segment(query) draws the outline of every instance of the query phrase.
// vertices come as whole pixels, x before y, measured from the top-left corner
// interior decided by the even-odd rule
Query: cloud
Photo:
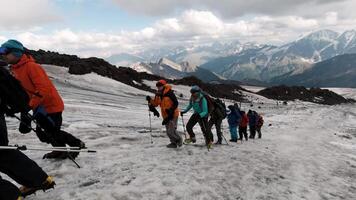
[[[251,0],[247,1],[243,0],[225,0],[221,1],[211,0],[153,0],[147,4],[143,4],[141,0],[111,0],[121,8],[126,10],[135,14],[140,14],[152,16],[168,16],[186,9],[203,10],[209,10],[224,18],[234,18],[249,15],[258,15],[283,16],[294,15],[304,17],[311,17],[322,16],[323,14],[336,8],[337,10],[333,10],[341,12],[345,6],[356,7],[356,2],[352,0],[267,0]]]
[[[158,20],[150,26],[137,31],[121,31],[117,33],[92,32],[74,31],[68,28],[51,32],[47,34],[39,34],[32,31],[28,31],[15,35],[14,37],[24,43],[26,47],[34,49],[43,49],[78,55],[85,57],[90,56],[105,57],[121,52],[131,53],[145,49],[152,48],[157,48],[165,46],[171,46],[197,44],[205,44],[217,41],[238,40],[242,42],[253,42],[275,44],[281,44],[297,38],[301,35],[314,30],[325,28],[329,28],[338,31],[355,28],[356,21],[353,19],[344,20],[340,18],[337,12],[330,12],[326,13],[320,18],[305,18],[293,15],[287,16],[269,16],[265,15],[252,17],[247,19],[225,20],[208,11],[188,10],[183,12],[177,17]],[[4,42],[4,37],[0,36],[0,40]]]
[[[54,4],[49,0],[22,0],[21,2],[17,1],[1,1],[0,12],[0,27],[2,31],[6,30],[10,31],[19,30],[23,30],[32,29],[45,24],[57,21],[61,19],[58,15],[54,14],[56,9]]]

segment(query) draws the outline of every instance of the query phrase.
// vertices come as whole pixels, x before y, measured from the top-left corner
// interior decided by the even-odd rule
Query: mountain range
[[[273,84],[280,83],[294,83],[286,81],[290,76],[298,75],[303,78],[303,73],[315,66],[319,66],[317,70],[322,70],[323,60],[324,61],[339,55],[356,53],[356,30],[351,30],[340,33],[330,30],[319,30],[306,35],[286,44],[279,46],[251,43],[241,43],[237,41],[225,42],[215,42],[209,45],[205,45],[185,47],[164,48],[152,49],[134,54],[126,54],[114,55],[107,59],[113,64],[123,64],[136,70],[173,78],[180,78],[189,75],[188,71],[198,76],[200,71],[215,77],[209,80],[217,78],[223,79],[240,81],[253,80],[253,82],[269,83]],[[213,72],[209,74],[206,70]],[[322,64],[317,65],[320,61]],[[198,68],[199,72],[195,72]],[[205,77],[204,75],[198,78]]]

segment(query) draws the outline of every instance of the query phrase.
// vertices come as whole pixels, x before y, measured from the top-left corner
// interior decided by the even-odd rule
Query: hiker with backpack
[[[196,141],[195,133],[193,132],[193,128],[198,122],[199,124],[202,132],[204,136],[206,145],[207,145],[208,149],[211,147],[213,141],[213,137],[211,132],[212,131],[208,129],[209,105],[212,107],[212,102],[210,97],[202,92],[199,86],[192,86],[190,91],[191,95],[189,102],[189,104],[181,113],[182,116],[186,113],[193,107],[194,113],[190,118],[186,126],[188,134],[189,134],[190,138],[186,139],[184,143],[195,143]]]
[[[248,141],[247,126],[249,122],[249,120],[246,113],[244,112],[246,111],[240,111],[241,118],[239,126],[239,140],[243,141],[243,137],[245,137],[245,140]]]
[[[21,98],[15,99],[17,97],[21,97],[21,95],[17,95],[17,91],[13,91],[14,85],[18,85],[21,89],[20,83],[2,66],[0,66],[0,145],[3,149],[0,149],[0,171],[8,176],[23,186],[19,188],[9,181],[2,179],[0,175],[0,199],[5,200],[18,200],[39,190],[46,190],[54,187],[55,183],[52,177],[48,176],[38,165],[19,150],[11,149],[6,149],[9,143],[5,115],[12,117],[18,112],[28,110],[28,106],[26,101],[21,102]],[[2,54],[1,48],[0,50],[0,54]],[[24,91],[23,94],[27,95]]]
[[[74,147],[85,148],[85,144],[80,140],[69,133],[61,130],[62,122],[62,113],[64,109],[64,104],[62,99],[55,87],[42,67],[36,63],[32,56],[26,53],[25,54],[25,49],[21,43],[15,40],[9,40],[0,46],[4,61],[10,64],[10,69],[15,78],[19,80],[22,86],[30,97],[29,106],[33,113],[33,117],[37,123],[36,134],[41,142],[45,142],[50,144],[54,147],[65,147],[67,145]],[[62,159],[70,158],[73,159],[78,156],[79,152],[65,152],[53,151],[44,155],[43,158]],[[20,123],[20,131],[25,134],[31,131],[31,125],[32,117],[26,112],[22,112],[21,115],[22,123]]]
[[[263,116],[261,114],[257,114],[257,121],[256,130],[258,134],[258,136],[259,140],[262,136],[261,129],[263,125],[264,121]]]
[[[218,139],[216,143],[214,144],[221,144],[222,142],[222,129],[221,131],[222,120],[226,118],[226,107],[224,102],[223,102],[219,99],[215,99],[214,102],[214,110],[210,113],[211,116],[208,122],[208,130],[211,130],[214,124],[215,126],[215,127]]]
[[[237,128],[240,123],[241,118],[240,113],[239,114],[233,105],[229,105],[228,108],[227,112],[227,116],[229,127],[231,137],[230,142],[237,142],[238,138],[237,132]]]
[[[249,110],[247,114],[249,121],[250,136],[248,137],[251,139],[255,139],[257,124],[257,113],[255,111]]]
[[[170,144],[167,145],[168,148],[176,148],[182,146],[183,141],[181,136],[176,131],[177,127],[178,115],[179,117],[178,101],[173,91],[171,86],[164,80],[159,80],[156,84],[157,92],[153,100],[150,96],[145,97],[148,102],[149,106],[153,107],[161,106],[161,114],[163,119],[162,123],[166,128],[166,133],[170,140]],[[152,110],[152,108],[149,109]]]

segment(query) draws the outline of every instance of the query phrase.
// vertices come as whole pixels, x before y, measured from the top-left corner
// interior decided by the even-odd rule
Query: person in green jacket
[[[201,90],[198,86],[192,86],[191,91],[190,89],[191,94],[191,98],[190,99],[189,104],[181,113],[182,116],[186,113],[193,107],[194,113],[190,118],[186,126],[188,134],[189,134],[190,138],[185,140],[185,143],[195,143],[196,139],[195,135],[193,131],[193,128],[198,122],[200,126],[205,138],[206,145],[211,146],[213,138],[212,132],[208,130],[208,118],[209,114],[208,107],[208,103]]]

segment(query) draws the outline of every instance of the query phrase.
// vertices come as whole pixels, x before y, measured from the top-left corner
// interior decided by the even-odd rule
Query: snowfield
[[[308,199],[312,200],[341,199],[356,199],[356,105],[326,106],[297,101],[281,106],[270,100],[251,95],[256,104],[252,108],[264,115],[263,138],[245,142],[226,145],[214,146],[209,153],[203,143],[203,137],[198,126],[196,127],[197,145],[186,145],[177,149],[167,149],[168,139],[161,124],[161,119],[152,116],[153,144],[151,144],[149,129],[149,120],[145,96],[151,94],[94,74],[80,76],[68,75],[67,69],[53,66],[46,66],[46,70],[50,75],[64,99],[65,105],[63,129],[84,140],[89,148],[99,150],[96,154],[81,153],[76,161],[83,167],[79,169],[69,160],[62,161],[42,160],[43,152],[29,151],[24,153],[37,162],[46,172],[54,177],[57,184],[55,189],[45,192],[39,191],[36,195],[25,198],[31,200],[42,200],[46,199],[59,200],[159,200],[204,200],[213,199],[250,200],[254,199],[267,200],[271,199],[290,200]],[[19,122],[15,119],[7,118],[10,143],[40,147],[50,147],[40,142],[33,132],[26,135],[20,134],[17,129]],[[181,108],[186,106],[190,88],[183,86],[177,86],[177,94],[182,93],[184,98],[179,98]],[[351,89],[338,89],[338,91],[349,97],[356,97],[356,91]],[[226,119],[223,126],[223,132],[226,138],[230,139]],[[182,122],[179,117],[178,131],[183,133]],[[250,104],[242,104],[242,110],[250,110]],[[190,114],[184,117],[186,123]]]

